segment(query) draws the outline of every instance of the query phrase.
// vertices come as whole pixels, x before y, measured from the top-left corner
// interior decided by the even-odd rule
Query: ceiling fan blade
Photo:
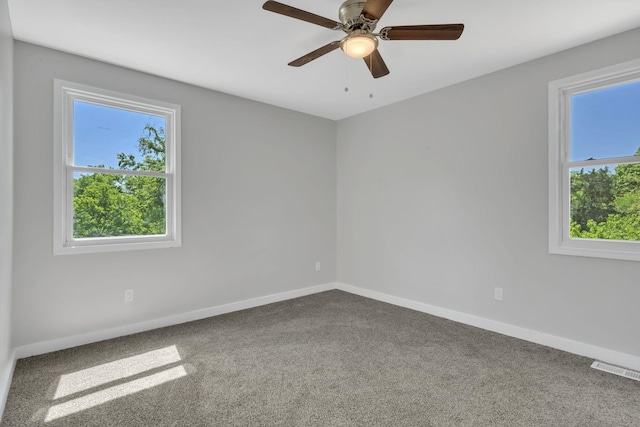
[[[306,11],[274,1],[266,1],[263,5],[263,9],[283,15],[332,29],[340,29],[340,23]]]
[[[443,25],[424,25],[408,26],[386,27],[380,30],[381,38],[387,40],[456,40],[461,36],[464,29],[464,24],[445,24]]]
[[[376,49],[373,53],[368,56],[363,58],[367,66],[371,72],[373,77],[376,78],[382,77],[390,73],[378,50]]]
[[[299,67],[308,63],[336,49],[340,46],[340,41],[334,41],[315,50],[289,63],[288,66]]]
[[[373,20],[379,20],[385,12],[393,0],[367,0],[363,8],[362,14],[368,19]]]

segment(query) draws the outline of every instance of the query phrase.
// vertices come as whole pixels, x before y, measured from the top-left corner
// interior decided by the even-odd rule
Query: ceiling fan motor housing
[[[368,32],[372,32],[377,24],[377,20],[373,21],[367,19],[362,16],[362,12],[366,2],[361,0],[347,0],[339,7],[339,18],[345,31],[349,32],[353,30],[364,30]]]
[[[361,14],[365,4],[365,1],[357,0],[347,0],[340,6],[339,13],[339,18],[342,23],[346,25],[350,21],[356,20]]]

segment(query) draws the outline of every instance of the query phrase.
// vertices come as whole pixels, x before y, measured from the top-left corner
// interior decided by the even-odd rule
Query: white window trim
[[[610,164],[639,163],[639,156],[632,156],[590,161],[570,162],[569,152],[570,132],[571,96],[577,94],[621,84],[640,80],[640,59],[549,82],[549,233],[549,253],[626,260],[640,260],[640,242],[593,239],[574,239],[569,237],[570,189],[569,168],[586,167]]]
[[[53,206],[53,255],[177,247],[181,246],[181,228],[180,137],[181,109],[179,105],[130,95],[61,80],[54,79],[53,164],[54,177]],[[166,235],[72,239],[73,216],[73,165],[73,103],[77,100],[166,117],[165,135],[167,139],[165,158],[166,173],[156,173],[166,179],[167,231]],[[139,174],[134,171],[127,171],[127,174]]]

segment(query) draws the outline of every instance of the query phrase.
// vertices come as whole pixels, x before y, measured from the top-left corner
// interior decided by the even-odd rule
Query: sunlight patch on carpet
[[[54,395],[54,399],[58,399],[64,397],[115,381],[139,374],[140,373],[177,362],[181,360],[179,353],[175,345],[134,356],[117,360],[112,362],[85,369],[61,376],[59,382],[58,386]]]
[[[44,422],[49,422],[103,404],[112,400],[120,398],[181,378],[188,375],[183,365],[170,369],[135,380],[134,380],[80,397],[71,400],[51,407],[48,411]]]

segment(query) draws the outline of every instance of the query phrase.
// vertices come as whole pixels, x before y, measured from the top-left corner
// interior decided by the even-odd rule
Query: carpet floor
[[[336,290],[25,359],[18,360],[1,426],[448,426],[640,426],[640,382],[590,369],[589,359]]]

